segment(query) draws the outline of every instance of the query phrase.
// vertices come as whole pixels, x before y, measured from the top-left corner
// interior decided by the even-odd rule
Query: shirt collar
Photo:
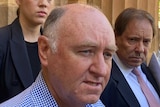
[[[45,82],[42,75],[42,72],[40,72],[34,84],[33,90],[31,92],[32,96],[34,96],[33,100],[34,104],[34,106],[39,107],[58,107],[58,105],[56,101],[49,91]],[[99,107],[104,107],[104,106],[100,100],[99,100],[94,104],[87,104],[86,107],[97,107],[101,106]]]
[[[33,102],[35,106],[39,107],[39,106],[43,107],[41,106],[46,107],[44,106],[51,107],[58,107],[58,105],[55,100],[50,93],[44,80],[41,72],[40,72],[34,84],[34,86],[32,92],[31,91],[32,96],[34,96]]]
[[[116,63],[123,75],[126,77],[132,72],[133,68],[128,68],[130,67],[125,66],[119,58],[117,54],[116,53],[113,55],[113,59]],[[140,69],[140,66],[136,67],[139,69]]]

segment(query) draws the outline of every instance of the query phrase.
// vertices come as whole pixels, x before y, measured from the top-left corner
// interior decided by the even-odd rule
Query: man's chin
[[[141,65],[142,63],[143,62],[139,62],[135,63],[129,63],[127,64],[129,68],[133,68]]]
[[[100,96],[99,97],[97,96],[92,96],[88,97],[86,100],[85,98],[86,101],[85,102],[89,104],[93,104],[97,102],[98,101]]]

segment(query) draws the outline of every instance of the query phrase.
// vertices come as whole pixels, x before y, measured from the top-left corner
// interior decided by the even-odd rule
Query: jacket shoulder
[[[11,35],[11,25],[6,25],[8,26],[2,27],[0,29],[0,44],[3,43],[3,45],[5,41],[6,43],[9,39]]]
[[[21,31],[19,20],[17,17],[11,24],[4,26],[0,28],[0,44],[2,44],[3,42],[3,44],[9,40],[10,39],[11,39],[12,34],[13,36],[13,31],[15,31],[15,29],[17,33],[17,29],[19,30],[20,29]]]

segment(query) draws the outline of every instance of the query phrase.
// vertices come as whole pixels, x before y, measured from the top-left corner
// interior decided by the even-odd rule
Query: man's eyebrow
[[[95,43],[87,41],[86,41],[82,43],[78,46],[81,47],[95,47],[99,46]]]
[[[90,47],[97,48],[99,48],[96,46],[99,46],[95,43],[91,42],[85,42],[78,46],[78,48]],[[117,46],[113,44],[114,45],[107,45],[105,48],[105,50],[113,51],[113,52],[117,51],[118,47]]]
[[[116,50],[117,52],[118,48],[116,45],[109,45],[108,47],[107,45],[105,49],[111,51],[115,52]]]

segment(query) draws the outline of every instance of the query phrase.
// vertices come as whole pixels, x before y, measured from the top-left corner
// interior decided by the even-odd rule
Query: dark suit
[[[118,67],[116,63],[113,60],[112,64],[112,67],[111,76],[108,84],[102,94],[101,97],[102,102],[107,106],[105,107],[140,107],[140,106],[137,99],[136,98],[129,85],[125,79],[125,78]],[[157,92],[160,97],[160,89],[159,91],[158,86],[153,77],[151,73],[150,72],[149,68],[144,64],[142,64],[141,67],[143,71]]]
[[[5,100],[9,98],[14,96],[22,91],[33,83],[34,79],[32,73],[31,65],[30,64],[27,51],[26,46],[22,32],[22,31],[18,18],[13,22],[13,23],[5,27],[1,28],[0,29],[0,103]]]

